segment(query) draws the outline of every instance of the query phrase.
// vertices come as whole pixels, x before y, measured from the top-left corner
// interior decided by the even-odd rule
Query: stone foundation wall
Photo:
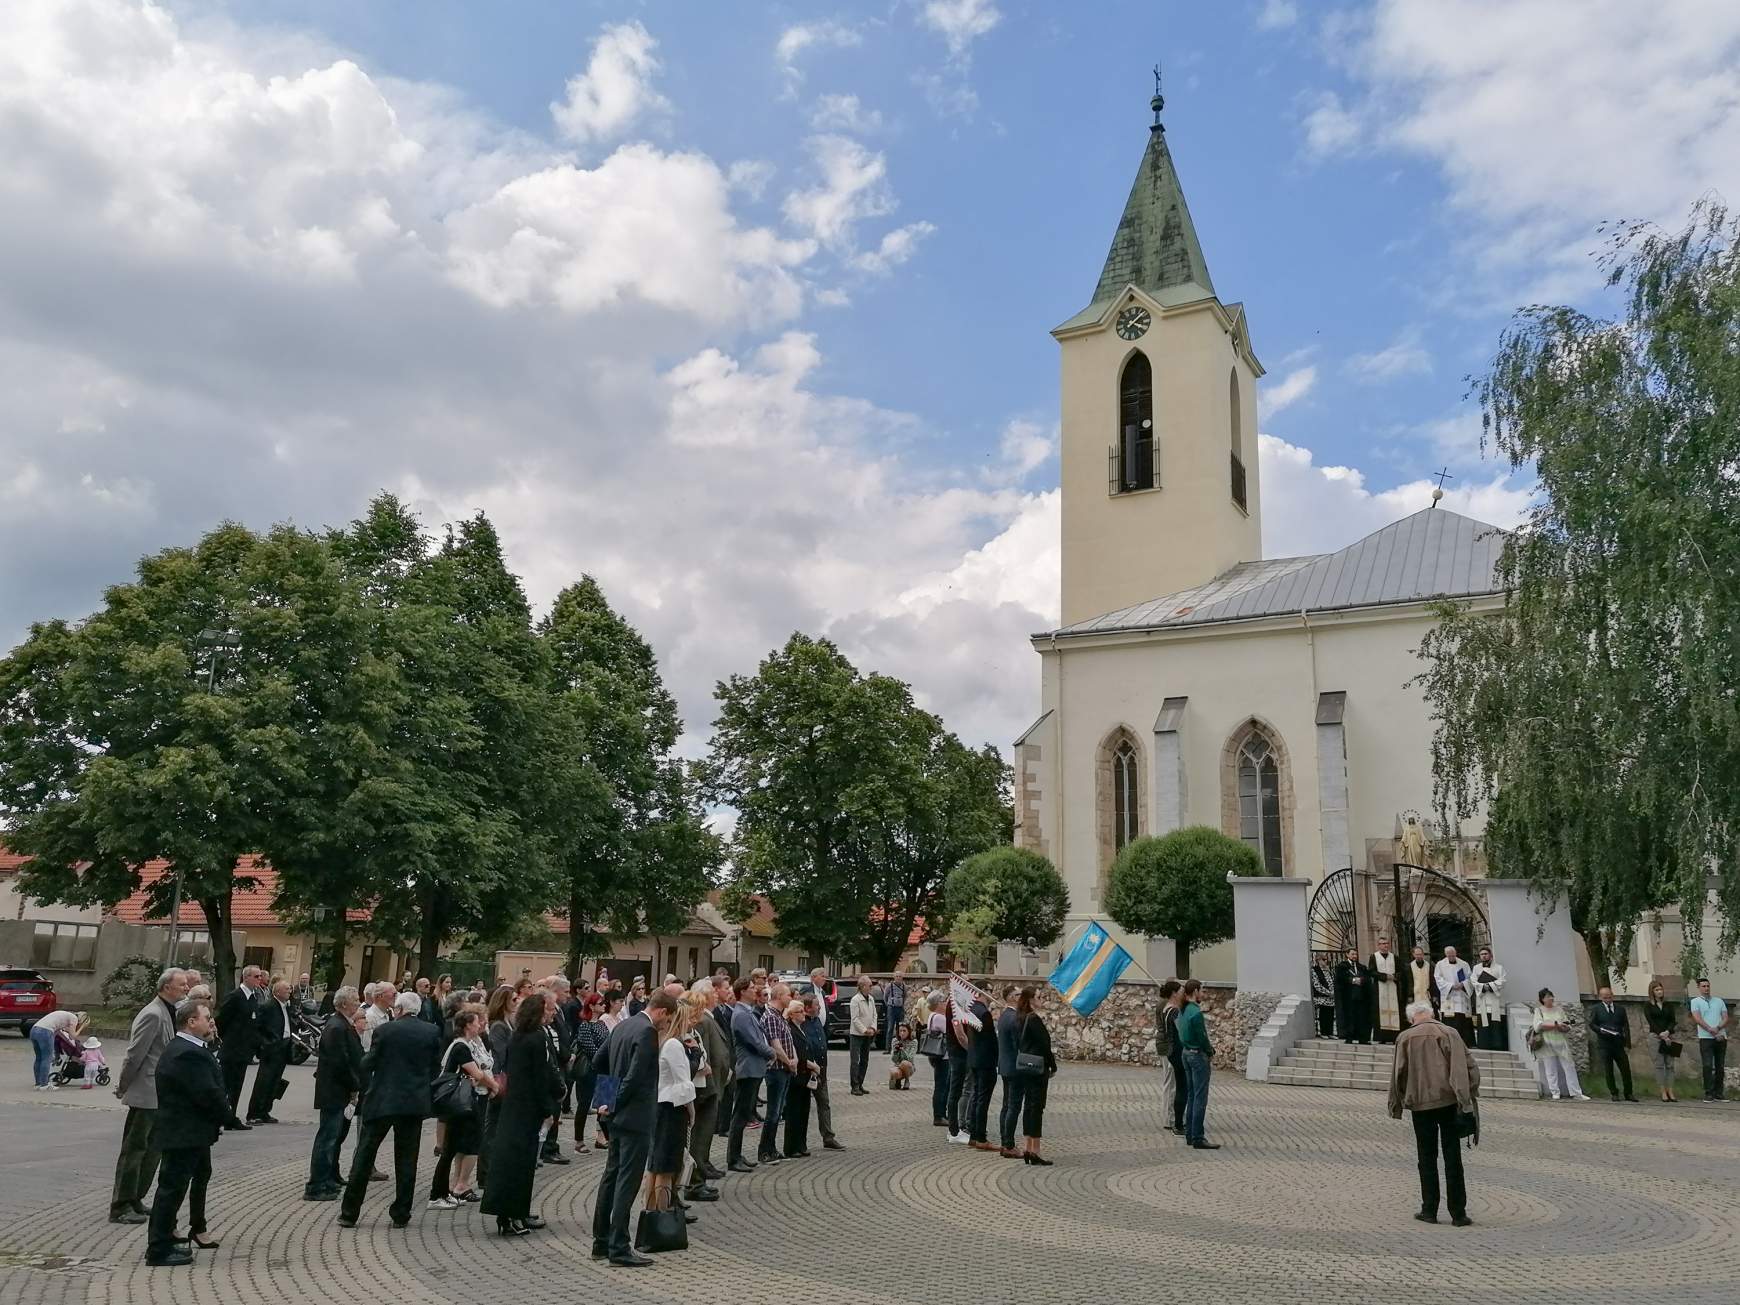
[[[1005,983],[1034,983],[1038,994],[1037,1010],[1046,1021],[1058,1059],[1158,1066],[1155,1047],[1158,1005],[1157,985],[1145,980],[1119,982],[1091,1016],[1083,1017],[1064,1002],[1060,994],[1041,979],[996,976],[972,981],[996,995]],[[1215,1047],[1214,1068],[1242,1074],[1249,1044],[1280,1000],[1280,994],[1240,994],[1232,984],[1205,984],[1199,998],[1209,1036]],[[911,1001],[926,984],[938,982],[930,976],[906,976]]]

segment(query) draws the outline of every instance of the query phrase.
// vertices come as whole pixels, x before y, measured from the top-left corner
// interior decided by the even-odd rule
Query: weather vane
[[[1436,506],[1438,502],[1444,495],[1443,485],[1446,480],[1455,478],[1448,472],[1447,466],[1436,473],[1431,473],[1437,477],[1438,483],[1432,493],[1432,506]]]

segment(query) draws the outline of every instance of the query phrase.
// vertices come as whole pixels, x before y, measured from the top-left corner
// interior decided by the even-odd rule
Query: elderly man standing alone
[[[136,1015],[131,1026],[128,1044],[114,1092],[128,1108],[117,1162],[109,1216],[111,1223],[144,1224],[148,1217],[144,1199],[152,1185],[159,1163],[159,1153],[152,1137],[157,1104],[156,1069],[162,1054],[175,1034],[175,1007],[187,991],[188,977],[184,971],[170,967],[161,973],[154,997]]]
[[[1412,1112],[1421,1189],[1421,1209],[1414,1217],[1421,1222],[1435,1223],[1440,1199],[1438,1164],[1441,1151],[1448,1207],[1455,1227],[1469,1226],[1460,1145],[1459,1114],[1474,1111],[1480,1070],[1459,1035],[1435,1020],[1430,1002],[1419,1000],[1407,1006],[1410,1027],[1397,1037],[1388,1105],[1392,1118],[1400,1119],[1405,1108]]]
[[[361,1040],[353,1024],[360,1004],[355,987],[344,986],[334,993],[333,1010],[323,1029],[315,1075],[314,1106],[319,1116],[304,1199],[311,1201],[339,1200],[343,1186],[339,1169],[339,1153],[350,1122],[345,1111],[356,1103],[365,1085]]]

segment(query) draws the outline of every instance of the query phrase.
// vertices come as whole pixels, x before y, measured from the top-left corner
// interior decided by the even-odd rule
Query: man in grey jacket
[[[1429,1001],[1417,1000],[1406,1008],[1410,1025],[1396,1040],[1388,1106],[1392,1118],[1400,1119],[1405,1108],[1412,1113],[1422,1197],[1421,1209],[1414,1217],[1421,1222],[1436,1223],[1439,1202],[1438,1159],[1442,1152],[1447,1202],[1454,1226],[1465,1227],[1473,1221],[1467,1216],[1459,1115],[1474,1111],[1480,1077],[1478,1065],[1460,1035],[1437,1021]]]
[[[188,973],[172,967],[161,972],[154,997],[137,1014],[131,1024],[129,1040],[114,1091],[128,1108],[116,1167],[109,1218],[113,1223],[144,1224],[149,1216],[143,1199],[150,1191],[158,1168],[159,1152],[153,1141],[153,1125],[157,1106],[156,1069],[162,1054],[175,1034],[174,1009],[189,987]]]
[[[756,1162],[745,1160],[743,1153],[743,1135],[753,1114],[760,1086],[767,1073],[773,1052],[764,1031],[762,1019],[766,999],[762,987],[752,978],[740,978],[734,986],[737,1000],[733,1010],[731,1028],[735,1051],[734,1072],[734,1114],[728,1137],[727,1170],[741,1173],[753,1172]]]

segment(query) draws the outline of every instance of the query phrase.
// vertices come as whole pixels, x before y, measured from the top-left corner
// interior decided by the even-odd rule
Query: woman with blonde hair
[[[675,1180],[682,1165],[696,1094],[693,1071],[683,1038],[694,1029],[694,1008],[685,1001],[679,1003],[676,1012],[660,1034],[657,1102],[645,1197],[646,1209],[661,1210],[673,1208]],[[694,1215],[685,1215],[686,1221],[694,1222]]]

